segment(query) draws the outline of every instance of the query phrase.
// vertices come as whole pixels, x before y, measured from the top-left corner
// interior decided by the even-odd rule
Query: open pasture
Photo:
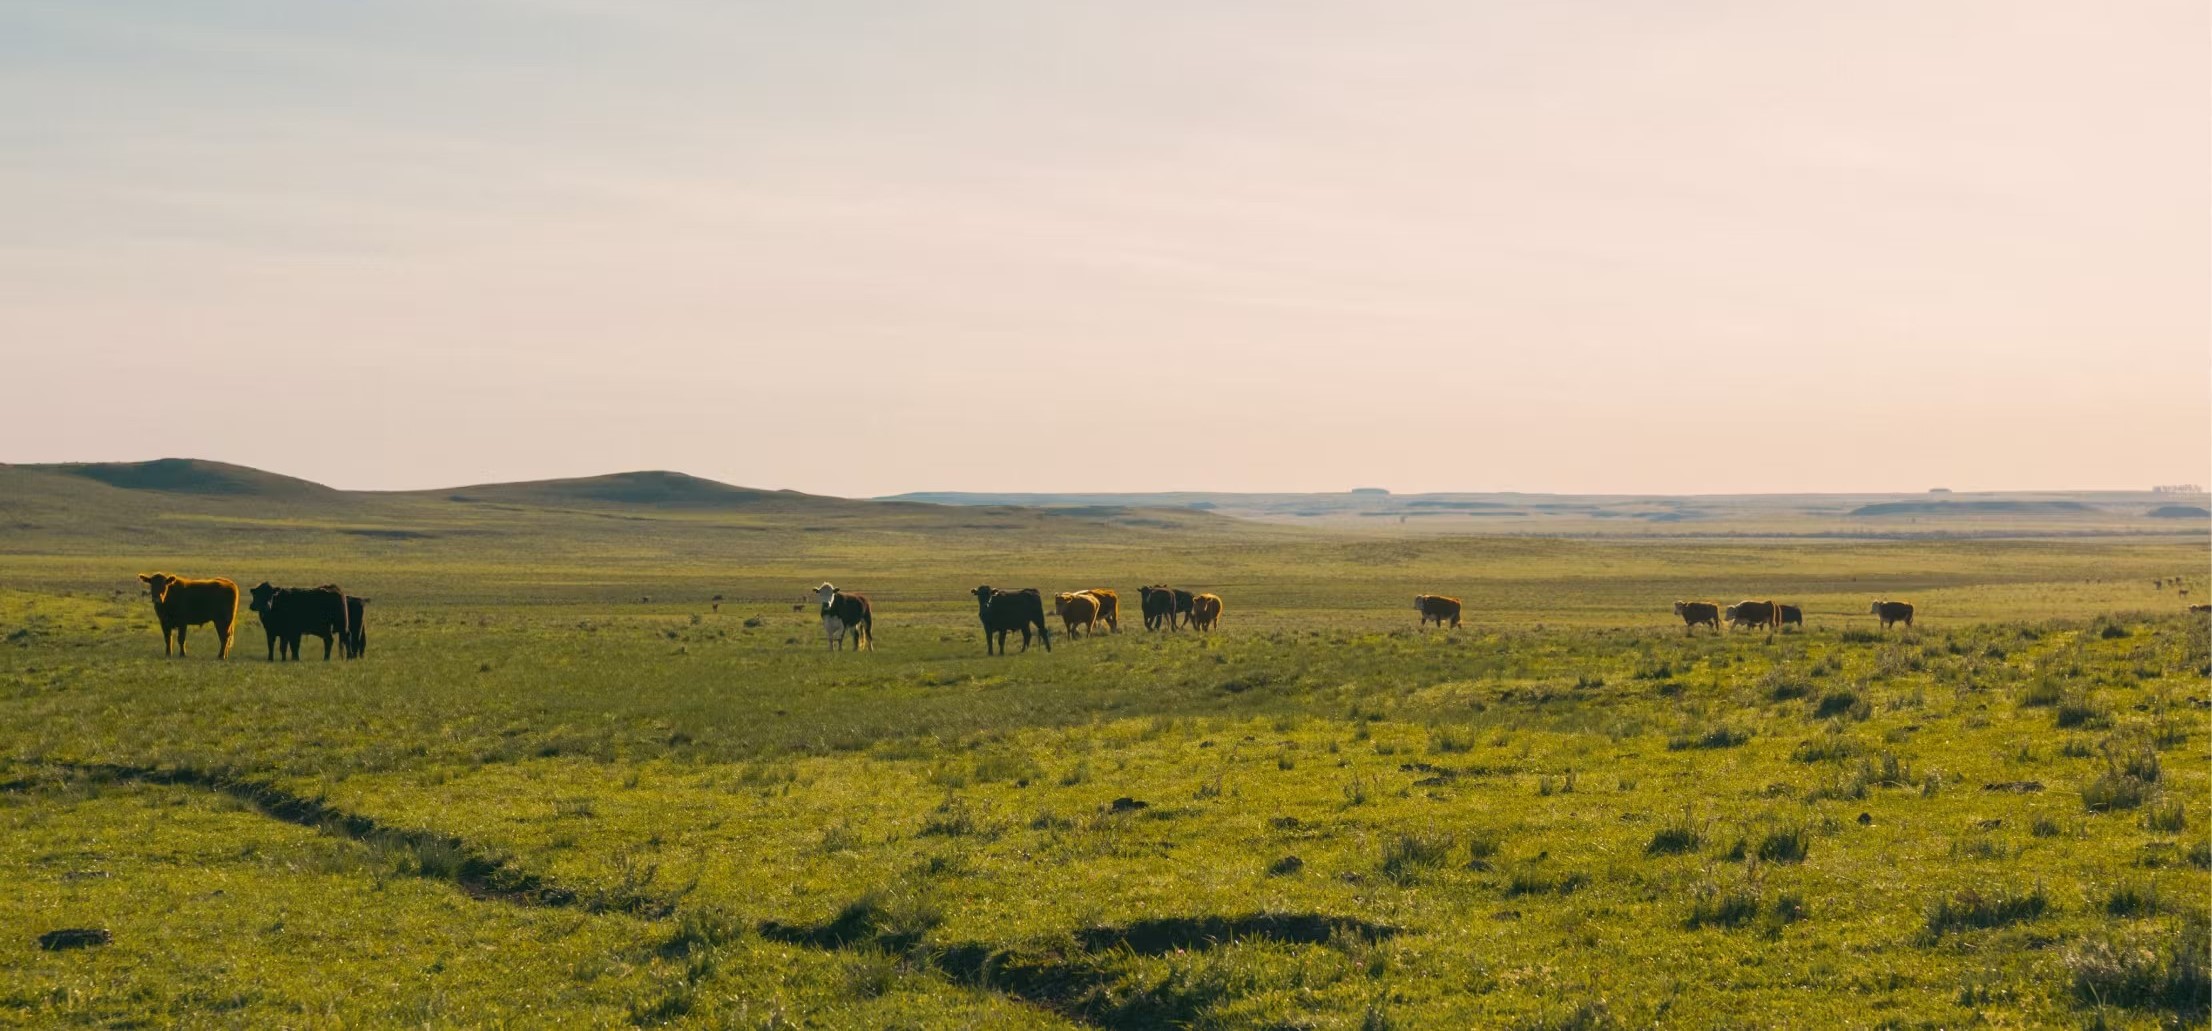
[[[1840,1026],[2169,1026],[2202,1021],[2210,872],[2206,625],[2152,578],[2204,578],[2205,542],[2192,538],[2037,541],[1630,542],[1326,535],[1216,523],[1061,534],[1057,526],[737,532],[712,519],[669,518],[597,537],[598,515],[530,515],[512,535],[367,537],[307,528],[200,551],[16,538],[0,566],[0,868],[17,888],[0,902],[0,1016],[23,1023],[1051,1027]],[[253,649],[167,661],[134,574],[153,569],[284,583],[334,580],[375,599],[366,660],[270,665]],[[968,590],[977,584],[1123,590],[1124,632],[986,659]],[[1685,636],[1670,603],[1769,596],[1806,606],[1807,632]],[[1224,597],[1220,631],[1146,634],[1133,609],[1135,585],[1164,581]],[[806,591],[825,579],[873,598],[880,651],[827,653]],[[1465,599],[1465,628],[1418,630],[1411,597],[1431,591]],[[1886,595],[1919,603],[1920,627],[1877,632],[1866,602]],[[47,952],[35,936],[73,926],[110,930],[111,944]]]

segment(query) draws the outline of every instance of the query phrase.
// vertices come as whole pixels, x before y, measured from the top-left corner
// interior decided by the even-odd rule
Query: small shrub
[[[1703,730],[1683,733],[1670,738],[1667,745],[1669,750],[1704,749],[1713,749],[1733,747],[1746,743],[1750,738],[1749,732],[1721,724]]]
[[[2119,917],[2136,917],[2154,915],[2161,910],[2162,904],[2155,882],[2130,880],[2115,886],[2106,896],[2104,909],[2107,914]]]
[[[2071,758],[2086,758],[2095,754],[2094,749],[2086,740],[2079,738],[2071,738],[2061,746],[2060,755]]]
[[[2055,724],[2061,728],[2096,728],[2110,725],[2110,714],[2108,708],[2098,699],[2084,691],[2069,691],[2061,698],[2055,709]]]
[[[1772,830],[1763,836],[1755,852],[1760,860],[1773,863],[1801,863],[1808,854],[1811,835],[1810,828],[1799,826]]]
[[[1690,808],[1685,807],[1680,817],[1657,830],[1647,844],[1646,855],[1668,855],[1692,852],[1703,845],[1703,836],[1696,823]]]
[[[1476,743],[1474,734],[1465,728],[1435,727],[1429,731],[1428,750],[1433,754],[1458,754],[1472,751]]]
[[[1499,853],[1502,844],[1495,834],[1487,832],[1478,832],[1468,838],[1467,847],[1469,858],[1468,867],[1477,870],[1488,870],[1491,866],[1491,862]]]
[[[1820,736],[1806,739],[1793,750],[1792,756],[1796,761],[1806,763],[1831,762],[1841,762],[1859,754],[1862,750],[1860,745],[1842,732],[1840,725],[1831,723],[1828,731]]]
[[[2057,837],[2064,832],[2057,822],[2048,816],[2039,814],[2034,819],[2031,826],[2031,834],[2036,837],[2041,838]]]
[[[2175,800],[2153,808],[2144,817],[2145,828],[2154,832],[2173,834],[2184,830],[2186,820],[2184,806],[2180,801]]]
[[[2017,698],[2017,704],[2022,707],[2049,707],[2057,705],[2063,696],[2063,690],[2059,682],[2045,676],[2026,687]]]
[[[1381,867],[1383,875],[1395,883],[1406,884],[1418,877],[1420,871],[1443,866],[1452,851],[1454,840],[1450,834],[1432,834],[1410,833],[1399,835],[1385,846]]]
[[[2002,888],[1987,892],[1971,887],[1961,889],[1951,895],[1938,898],[1926,911],[1923,939],[1932,943],[1946,933],[1970,929],[2000,927],[2039,917],[2049,909],[2049,898],[2041,884],[2024,892],[2015,888]]]
[[[1685,921],[1685,926],[1693,930],[1708,926],[1731,928],[1748,923],[1756,917],[1759,909],[1759,897],[1755,890],[1747,886],[1724,888],[1708,882],[1698,886],[1695,894],[1691,911]]]
[[[1826,693],[1816,705],[1813,714],[1815,718],[1822,719],[1845,716],[1855,720],[1865,720],[1871,713],[1871,707],[1854,690],[1842,689]]]
[[[1294,854],[1282,857],[1270,864],[1266,871],[1268,875],[1277,877],[1294,875],[1302,871],[1305,865],[1302,859]]]
[[[2130,1009],[2164,1011],[2176,1019],[2176,1024],[2202,1020],[2212,1002],[2212,939],[2203,915],[2192,912],[2177,935],[2131,934],[2085,941],[2065,953],[2063,961],[2071,977],[2072,994],[2079,1005],[2094,1007],[2116,1006]]]

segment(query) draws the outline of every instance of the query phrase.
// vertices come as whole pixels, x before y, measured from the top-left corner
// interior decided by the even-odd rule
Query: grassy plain
[[[0,789],[0,1020],[30,1025],[271,1026],[1363,1027],[2198,1026],[2204,1021],[2212,842],[2207,625],[2151,579],[2182,575],[2203,599],[2208,542],[2197,537],[2044,540],[1604,541],[1323,533],[1205,519],[895,509],[897,516],[440,503],[411,498],[361,514],[302,506],[270,519],[212,506],[139,535],[76,531],[60,518],[0,538]],[[339,580],[373,600],[367,659],[269,665],[250,623],[230,661],[215,662],[203,627],[190,660],[166,660],[133,573],[159,567],[250,582]],[[1065,589],[1162,581],[1220,592],[1229,607],[1219,634],[1121,633],[986,659],[961,592],[978,582]],[[1772,596],[1807,606],[1807,632],[1684,636],[1670,601]],[[826,578],[876,599],[880,651],[827,654],[800,592]],[[1428,590],[1467,599],[1465,629],[1417,631],[1409,595]],[[1920,627],[1878,632],[1865,604],[1880,595],[1918,602]],[[36,935],[69,926],[107,928],[109,945],[46,952]]]

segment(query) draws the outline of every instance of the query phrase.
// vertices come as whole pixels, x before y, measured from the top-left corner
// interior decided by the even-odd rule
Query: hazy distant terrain
[[[2150,492],[1929,492],[1905,494],[1595,495],[1500,493],[1391,494],[1376,489],[1337,493],[1026,493],[918,492],[882,499],[953,505],[1021,506],[1054,509],[1102,507],[1191,509],[1252,520],[1301,525],[1352,528],[1392,524],[1414,530],[1460,533],[1525,533],[1581,535],[1805,535],[1828,536],[1995,535],[2014,533],[2173,533],[2212,528],[2206,495]]]

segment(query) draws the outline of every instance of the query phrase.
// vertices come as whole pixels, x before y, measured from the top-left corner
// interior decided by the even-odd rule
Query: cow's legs
[[[181,658],[187,656],[186,645],[186,637],[189,625],[179,625],[177,628],[177,655]]]
[[[328,662],[332,658],[333,642],[333,637],[327,633],[320,636],[325,648],[325,661]]]
[[[278,635],[273,631],[266,631],[268,661],[275,661],[278,641]]]

